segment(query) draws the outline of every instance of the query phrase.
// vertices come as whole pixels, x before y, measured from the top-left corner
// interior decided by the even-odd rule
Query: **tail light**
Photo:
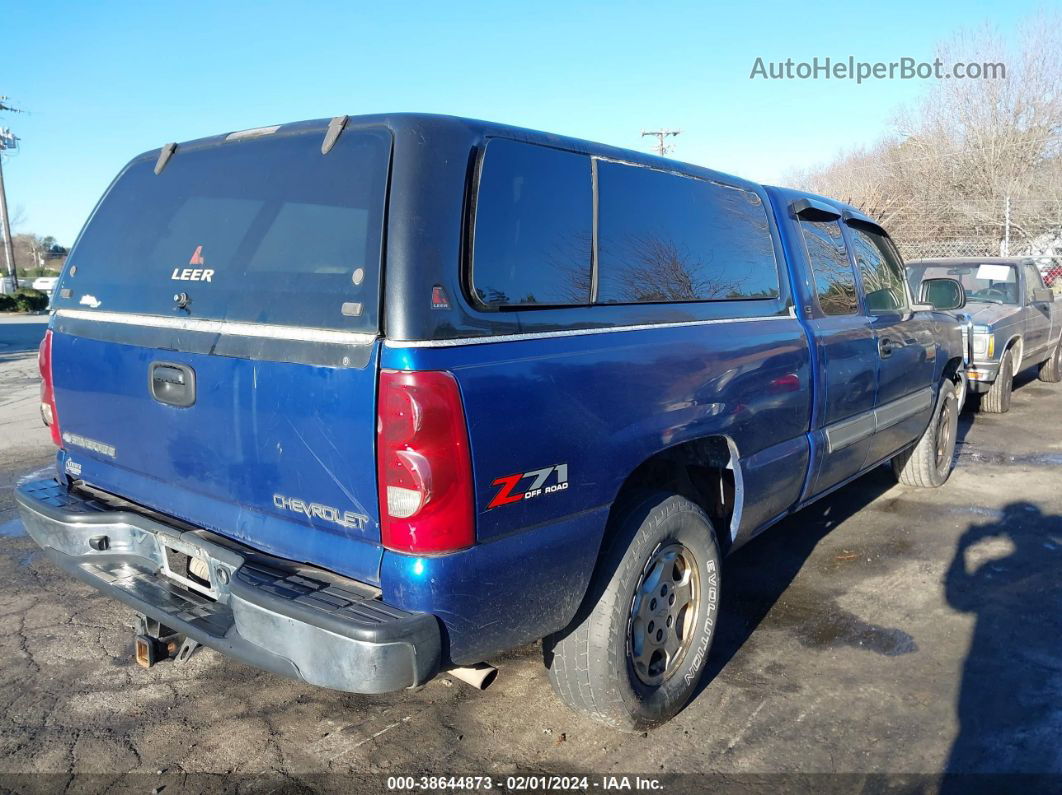
[[[54,384],[52,374],[52,331],[48,328],[40,345],[38,355],[38,364],[41,377],[41,399],[40,410],[45,425],[50,427],[52,441],[58,446],[62,447],[58,415],[55,403],[54,390]]]
[[[451,373],[440,371],[401,372],[385,370],[380,373],[378,405],[377,460],[382,543],[388,548],[403,552],[427,554],[448,552],[472,546],[475,537],[472,475],[466,422],[457,383]]]

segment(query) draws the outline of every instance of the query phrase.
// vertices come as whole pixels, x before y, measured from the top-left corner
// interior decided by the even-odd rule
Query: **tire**
[[[987,392],[981,397],[980,410],[989,413],[1001,414],[1009,411],[1010,407],[1013,388],[1014,366],[1014,351],[1011,347],[1004,354],[997,377]]]
[[[1061,339],[1050,359],[1040,365],[1038,376],[1039,380],[1050,383],[1057,383],[1062,381],[1062,341]]]
[[[681,496],[657,492],[633,499],[610,532],[584,603],[569,626],[544,640],[544,655],[551,683],[558,696],[570,707],[602,723],[621,730],[640,731],[663,724],[683,708],[697,689],[715,631],[720,593],[720,550],[711,524],[703,509]]]
[[[899,483],[909,486],[924,488],[936,488],[942,486],[948,479],[953,468],[954,454],[957,438],[957,430],[959,411],[957,386],[948,379],[941,384],[936,408],[928,427],[915,445],[895,456],[892,461],[894,475]]]

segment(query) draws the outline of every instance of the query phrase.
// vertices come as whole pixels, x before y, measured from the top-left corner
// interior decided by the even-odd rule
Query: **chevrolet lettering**
[[[295,512],[304,515],[309,519],[318,518],[347,528],[364,529],[369,521],[370,517],[350,511],[341,511],[336,508],[319,504],[314,502],[308,503],[300,499],[273,494],[273,503],[278,508]]]

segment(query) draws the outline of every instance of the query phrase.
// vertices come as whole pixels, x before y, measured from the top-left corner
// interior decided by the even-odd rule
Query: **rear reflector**
[[[52,331],[48,328],[40,345],[38,355],[38,364],[41,377],[41,401],[40,406],[42,418],[45,425],[50,427],[52,441],[58,446],[62,446],[58,415],[55,404],[54,387],[52,372]]]
[[[450,552],[471,546],[475,540],[472,476],[467,430],[458,385],[452,374],[441,371],[402,372],[385,370],[380,373],[377,437],[377,462],[382,544],[387,548],[402,552],[425,554]]]

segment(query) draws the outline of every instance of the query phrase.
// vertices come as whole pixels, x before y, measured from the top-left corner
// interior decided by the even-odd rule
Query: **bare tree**
[[[673,241],[654,236],[632,236],[626,241],[625,250],[616,262],[616,294],[608,297],[624,302],[664,302],[721,299],[738,293],[744,280],[719,278],[716,268],[693,258]]]
[[[1009,203],[1009,234],[1020,243],[1062,227],[1062,14],[1039,14],[1025,24],[1017,47],[1011,47],[990,28],[961,32],[940,46],[938,56],[944,64],[1004,63],[1006,79],[943,79],[936,81],[918,103],[897,113],[890,133],[875,146],[845,153],[824,166],[793,175],[797,185],[847,201],[882,221],[900,243],[941,239],[978,241],[987,249],[997,247],[1004,234],[1004,215]]]

